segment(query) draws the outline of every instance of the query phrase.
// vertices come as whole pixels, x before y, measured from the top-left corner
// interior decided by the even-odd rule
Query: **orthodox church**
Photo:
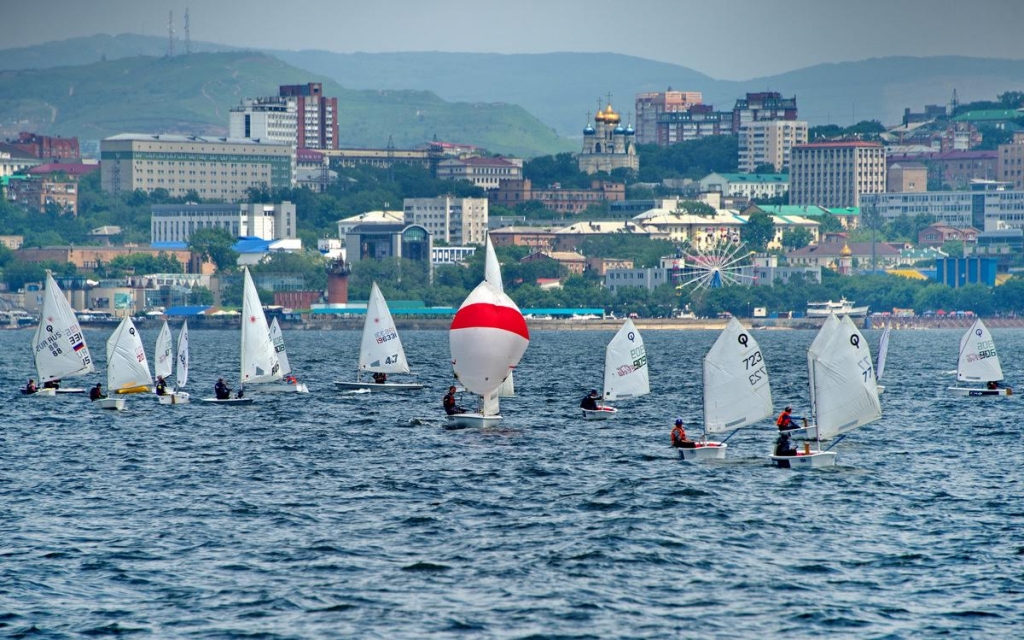
[[[582,150],[578,157],[579,170],[591,175],[600,171],[611,173],[614,169],[627,168],[636,171],[639,167],[639,158],[636,153],[635,132],[631,124],[623,128],[620,115],[616,113],[609,102],[605,109],[599,109],[592,124],[588,123],[583,132],[584,139]]]

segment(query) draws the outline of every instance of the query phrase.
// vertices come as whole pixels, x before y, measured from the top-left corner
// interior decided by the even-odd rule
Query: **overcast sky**
[[[168,12],[173,10],[177,34],[183,38],[183,14],[189,8],[191,40],[276,49],[322,49],[339,52],[437,51],[508,53],[542,53],[560,51],[613,52],[678,64],[720,79],[743,80],[818,64],[896,55],[958,55],[1024,59],[1024,0],[622,0],[269,0],[203,0],[194,2],[139,0],[0,0],[0,49],[102,33],[138,33],[166,37]]]

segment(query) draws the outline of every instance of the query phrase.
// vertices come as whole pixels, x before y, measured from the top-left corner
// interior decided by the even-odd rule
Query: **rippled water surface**
[[[1024,503],[1022,487],[1021,399],[956,399],[947,397],[960,331],[894,331],[891,343],[881,421],[856,431],[839,445],[838,468],[803,472],[770,468],[771,420],[732,437],[727,460],[684,464],[668,445],[671,422],[679,414],[694,433],[700,417],[700,359],[717,335],[709,331],[645,331],[653,394],[626,405],[616,421],[586,424],[576,417],[577,400],[600,381],[603,352],[612,332],[536,332],[516,376],[518,397],[503,402],[503,425],[487,430],[442,430],[441,398],[450,380],[446,331],[405,331],[402,336],[411,364],[430,389],[406,395],[336,393],[330,381],[353,377],[359,336],[351,332],[287,332],[290,360],[314,393],[304,396],[259,396],[251,407],[159,406],[152,398],[130,397],[125,413],[101,412],[80,396],[45,399],[19,396],[15,390],[33,375],[28,331],[0,331],[0,380],[8,390],[0,445],[0,634],[52,637],[132,632],[155,637],[648,637],[1021,637],[1024,622]],[[776,405],[806,411],[806,349],[814,336],[810,331],[755,331],[769,366]],[[192,396],[210,395],[217,376],[238,379],[238,332],[192,330]],[[993,331],[1009,381],[1021,383],[1024,331]],[[102,366],[106,331],[86,332],[94,356]],[[144,338],[152,346],[158,327],[146,326]],[[82,383],[106,382],[97,372]]]

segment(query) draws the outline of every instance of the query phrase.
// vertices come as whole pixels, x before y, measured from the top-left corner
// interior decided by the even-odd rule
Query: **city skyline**
[[[1021,59],[1016,27],[1024,22],[1024,4],[1009,0],[980,0],[971,5],[972,21],[957,20],[965,5],[954,0],[860,1],[853,12],[848,2],[725,0],[714,5],[683,0],[638,0],[628,6],[606,0],[547,2],[525,0],[514,5],[494,2],[415,2],[411,0],[361,1],[298,0],[287,5],[291,12],[283,15],[280,3],[269,0],[252,0],[243,6],[221,0],[200,3],[111,0],[89,3],[56,0],[38,4],[5,4],[4,50],[89,35],[130,33],[167,37],[169,12],[173,11],[176,39],[184,39],[183,13],[190,11],[190,40],[240,47],[293,50],[318,49],[342,53],[436,51],[489,53],[612,52],[680,65],[721,80],[749,80],[815,65],[891,56],[926,57],[948,55]]]

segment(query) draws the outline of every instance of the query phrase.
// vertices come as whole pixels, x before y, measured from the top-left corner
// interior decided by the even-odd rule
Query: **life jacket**
[[[791,412],[783,411],[779,416],[776,423],[778,427],[784,427],[790,425],[792,422],[791,417]]]
[[[671,436],[673,444],[687,440],[685,429],[681,426],[675,426],[671,432]]]

